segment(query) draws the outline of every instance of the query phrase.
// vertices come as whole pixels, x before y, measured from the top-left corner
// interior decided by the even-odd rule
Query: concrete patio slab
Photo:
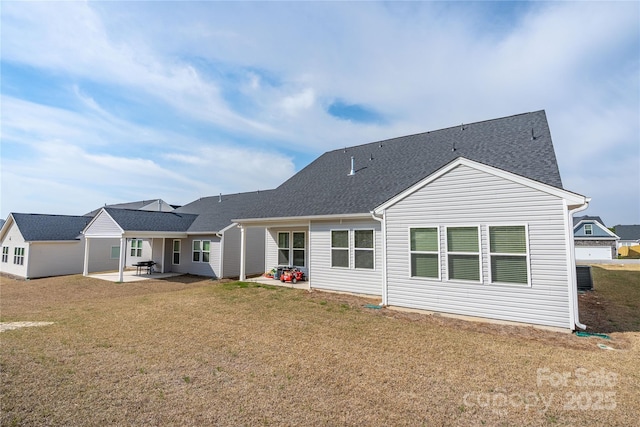
[[[137,275],[135,271],[129,270],[123,272],[123,282],[133,282],[147,280],[152,280],[163,279],[183,275],[183,273],[163,273],[141,274]],[[119,272],[108,272],[106,273],[90,274],[88,277],[114,282],[119,282]]]

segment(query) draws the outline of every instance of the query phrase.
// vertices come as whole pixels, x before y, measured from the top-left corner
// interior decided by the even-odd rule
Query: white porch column
[[[161,273],[164,273],[165,271],[165,254],[166,238],[163,237],[162,240],[162,249],[161,254],[162,258],[161,261]]]
[[[246,266],[245,268],[246,262],[246,231],[244,226],[240,225],[239,226],[241,232],[240,251],[241,249],[240,260],[240,281],[246,280],[246,272],[245,274]]]
[[[90,239],[87,237],[85,237],[85,242],[84,259],[83,276],[88,276],[89,253],[90,247]]]
[[[119,282],[123,282],[123,273],[125,261],[126,251],[126,239],[123,235],[120,240],[120,249],[119,270]]]

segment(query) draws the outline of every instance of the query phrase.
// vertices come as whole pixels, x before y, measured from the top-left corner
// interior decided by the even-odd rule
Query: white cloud
[[[4,3],[2,59],[68,76],[81,110],[76,113],[9,98],[3,109],[2,139],[12,143],[57,140],[67,142],[89,156],[98,153],[97,147],[133,145],[130,153],[121,150],[111,154],[117,159],[138,158],[137,146],[143,145],[154,151],[156,167],[188,176],[200,197],[207,188],[217,187],[212,193],[254,189],[263,173],[269,183],[292,174],[292,158],[280,155],[287,150],[317,154],[330,149],[533,110],[547,109],[565,187],[589,195],[605,212],[626,211],[629,203],[639,205],[638,187],[626,186],[611,192],[588,176],[594,164],[621,165],[607,168],[607,183],[620,182],[629,174],[625,169],[640,163],[638,149],[639,71],[637,3],[556,2],[527,4],[512,17],[503,18],[508,25],[494,26],[487,8],[510,8],[511,4],[389,3],[242,3],[195,2],[153,3]],[[124,103],[131,99],[143,105],[169,110],[156,130],[152,124],[141,125],[94,94],[87,81],[113,92]],[[326,107],[335,99],[368,106],[386,116],[386,124],[359,124],[335,119],[326,113]],[[179,195],[179,186],[157,179],[172,194]],[[640,221],[637,213],[619,215],[620,221]],[[282,167],[267,169],[257,158]],[[197,136],[192,128],[203,128]]]

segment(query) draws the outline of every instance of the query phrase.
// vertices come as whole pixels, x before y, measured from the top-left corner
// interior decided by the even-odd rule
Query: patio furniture
[[[136,275],[140,275],[142,271],[142,270],[146,269],[146,274],[151,274],[152,272],[153,267],[156,263],[153,261],[144,261],[136,263],[132,265],[136,267]]]

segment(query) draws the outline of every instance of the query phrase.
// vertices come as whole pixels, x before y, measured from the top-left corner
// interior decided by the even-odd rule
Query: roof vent
[[[222,193],[219,193],[219,203],[222,202]]]
[[[373,161],[373,155],[371,152],[369,159],[369,161]]]
[[[531,141],[533,141],[537,139],[537,138],[534,133],[534,129],[532,127],[531,132]]]
[[[454,152],[456,151],[455,140],[452,145],[451,151]]]
[[[348,175],[348,176],[352,176],[355,175],[355,165],[354,156],[351,156],[351,169],[349,174]]]

